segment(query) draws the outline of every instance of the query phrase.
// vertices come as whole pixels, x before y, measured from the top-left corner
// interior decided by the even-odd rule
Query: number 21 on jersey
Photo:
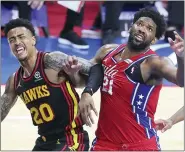
[[[112,91],[113,79],[110,80],[107,76],[104,76],[104,80],[103,84],[102,91],[107,92],[111,95],[114,93]]]

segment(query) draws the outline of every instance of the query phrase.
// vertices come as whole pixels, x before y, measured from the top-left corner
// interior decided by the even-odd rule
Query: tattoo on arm
[[[57,71],[61,71],[62,69],[62,63],[63,65],[65,58],[66,60],[68,55],[59,51],[56,51],[45,55],[44,59],[45,67],[47,68],[51,68]],[[83,64],[82,65],[82,69],[80,71],[81,74],[83,74],[87,75],[90,69],[93,64],[89,61],[85,59],[78,57],[77,56],[79,63]]]
[[[17,99],[17,98],[16,96],[15,100],[12,101],[12,98],[10,97],[6,94],[4,94],[3,96],[2,94],[1,101],[1,122],[2,122],[9,112],[11,108],[12,108],[15,103]]]
[[[15,103],[17,99],[17,96],[14,90],[13,77],[10,77],[8,81],[7,82],[4,94],[1,97],[1,123],[7,115],[8,113]]]
[[[80,64],[81,62],[82,66],[82,67],[80,71],[79,71],[81,74],[88,75],[90,70],[90,69],[94,64],[87,60],[82,58],[78,58]]]
[[[65,59],[67,58],[67,54],[63,53],[59,51],[54,51],[56,52],[52,52],[50,53],[45,55],[44,58],[45,68],[51,68],[57,71],[61,71],[62,65],[63,64]]]

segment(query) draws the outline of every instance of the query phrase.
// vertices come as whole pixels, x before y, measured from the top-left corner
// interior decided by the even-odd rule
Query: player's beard
[[[130,34],[128,40],[128,45],[130,48],[130,49],[135,51],[138,52],[144,51],[147,47],[148,49],[148,45],[149,46],[151,42],[147,41],[148,40],[144,40],[141,42],[137,41],[137,40],[134,35],[133,32],[130,32]]]

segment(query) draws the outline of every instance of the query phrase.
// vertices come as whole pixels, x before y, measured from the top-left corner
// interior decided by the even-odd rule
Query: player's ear
[[[35,46],[36,44],[36,37],[34,35],[32,38],[32,45]]]
[[[151,45],[152,45],[156,43],[157,39],[156,37],[152,40]]]

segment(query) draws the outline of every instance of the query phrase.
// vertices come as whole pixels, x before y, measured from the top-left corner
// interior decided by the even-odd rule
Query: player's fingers
[[[78,64],[78,60],[76,56],[72,56],[73,60],[73,64]]]
[[[70,68],[70,65],[68,60],[64,60],[64,65],[65,63],[66,68]]]
[[[68,62],[70,66],[73,65],[73,60],[72,56],[68,56],[67,59]]]
[[[91,102],[91,107],[94,112],[97,117],[98,115],[98,113],[95,107],[94,102]]]
[[[169,37],[168,36],[168,41],[171,47],[172,46],[173,46],[175,42]]]
[[[83,106],[82,109],[80,111],[83,122],[87,125],[86,116],[86,110]]]
[[[40,10],[43,5],[44,2],[42,0],[39,4],[39,7],[38,5],[37,10]]]
[[[179,34],[175,31],[174,31],[176,43],[177,42],[183,41],[183,40]]]
[[[82,66],[83,65],[79,64],[77,65],[72,65],[71,68],[73,69],[80,70]]]
[[[159,125],[156,125],[155,128],[156,130],[160,130],[160,129]]]
[[[33,1],[29,0],[27,4],[30,5],[32,2]]]
[[[184,46],[184,42],[179,42],[175,44],[174,47],[178,49]]]
[[[91,127],[91,123],[89,117],[89,116],[91,112],[90,106],[88,104],[86,110],[87,110],[86,115],[86,120],[89,127]]]
[[[156,124],[160,124],[164,122],[162,119],[159,119],[154,121],[155,123]]]
[[[35,9],[37,6],[37,2],[36,1],[32,1],[31,6],[32,9]]]
[[[185,49],[182,47],[176,50],[179,52],[181,52]]]
[[[62,65],[63,70],[64,70],[66,73],[68,69],[67,68],[65,62],[63,62]]]
[[[166,125],[161,131],[163,133],[167,130],[171,128],[170,125]]]
[[[90,120],[90,123],[93,124],[94,124],[94,120],[91,112],[91,107],[89,105],[88,113],[89,111],[88,116]]]
[[[89,126],[88,112],[88,105],[86,105],[85,107],[84,105],[83,111],[83,115],[84,121],[87,126]]]

